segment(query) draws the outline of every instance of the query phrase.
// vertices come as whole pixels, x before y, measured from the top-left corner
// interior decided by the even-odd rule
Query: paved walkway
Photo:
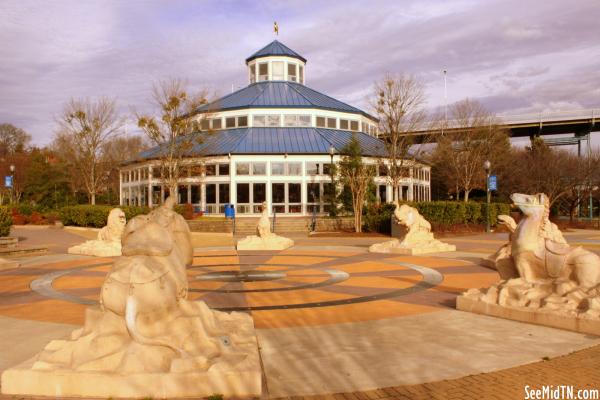
[[[356,398],[405,393],[398,389],[355,394],[360,391],[402,385],[403,390],[422,390],[411,397],[431,398],[452,383],[467,390],[476,376],[491,377],[486,387],[499,380],[523,399],[523,385],[500,374],[517,366],[533,363],[548,357],[562,364],[556,370],[566,370],[565,376],[597,378],[598,368],[591,372],[585,362],[580,368],[560,356],[584,349],[595,352],[600,338],[587,335],[455,311],[455,297],[469,288],[487,286],[499,278],[495,272],[477,265],[479,258],[495,251],[506,239],[505,233],[444,238],[458,247],[458,252],[412,257],[366,253],[367,246],[386,238],[318,238],[296,237],[296,246],[283,252],[235,252],[230,237],[211,238],[210,248],[197,248],[193,266],[189,268],[190,298],[206,301],[214,309],[250,312],[255,322],[264,367],[266,395],[272,397],[300,396],[345,392],[347,398]],[[26,359],[41,349],[48,339],[64,336],[73,326],[82,324],[85,307],[95,303],[112,259],[66,255],[63,249],[88,237],[58,230],[23,230],[17,232],[31,241],[55,243],[49,255],[24,259],[22,268],[0,272],[0,328],[5,334],[0,336],[0,369]],[[576,231],[566,235],[568,241],[600,252],[600,231]],[[545,375],[532,375],[532,387],[546,383]],[[557,382],[579,385],[580,380],[573,379]],[[509,395],[494,386],[495,394]]]

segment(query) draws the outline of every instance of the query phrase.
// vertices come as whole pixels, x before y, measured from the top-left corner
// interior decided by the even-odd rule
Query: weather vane
[[[273,28],[274,29],[274,33],[278,36],[279,31],[279,27],[277,22],[275,20]]]

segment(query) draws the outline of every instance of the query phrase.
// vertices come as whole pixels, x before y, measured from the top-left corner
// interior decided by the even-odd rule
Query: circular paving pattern
[[[235,251],[205,250],[195,255],[193,265],[188,268],[189,299],[206,301],[210,307],[224,311],[242,311],[252,313],[257,327],[277,327],[364,321],[436,311],[445,308],[453,308],[456,295],[471,287],[483,287],[497,278],[494,272],[463,261],[444,258],[372,254],[360,248],[339,246],[335,249],[294,248],[286,251],[265,253],[239,253]],[[0,298],[0,315],[44,314],[40,319],[61,322],[82,323],[86,307],[97,303],[101,286],[112,262],[109,258],[74,258],[69,261],[50,263],[39,267],[0,272],[0,286],[4,280],[20,288]],[[57,306],[70,312],[58,313],[54,311]]]

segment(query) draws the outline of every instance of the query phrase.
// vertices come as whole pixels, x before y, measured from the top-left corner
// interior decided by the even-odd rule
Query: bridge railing
[[[568,110],[548,111],[536,113],[509,115],[497,115],[503,124],[513,124],[524,123],[543,122],[566,121],[570,120],[593,119],[600,120],[600,109],[582,109],[580,110]]]

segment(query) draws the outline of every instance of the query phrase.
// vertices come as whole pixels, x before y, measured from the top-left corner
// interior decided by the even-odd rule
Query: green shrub
[[[64,225],[70,225],[75,226],[100,228],[106,225],[110,211],[117,206],[103,205],[75,205],[63,207],[59,211],[60,219]],[[121,206],[120,208],[124,211],[127,221],[138,215],[142,214],[146,214],[150,211],[150,207],[138,206]]]
[[[0,236],[3,237],[9,236],[10,232],[10,229],[13,222],[12,219],[12,212],[9,208],[4,206],[0,206]]]
[[[385,204],[371,204],[363,209],[363,222],[364,226],[362,230],[370,232],[377,232],[389,234],[391,233],[391,228],[390,221],[395,208],[395,205],[391,203]]]
[[[434,201],[428,202],[405,203],[411,206],[417,208],[420,214],[434,226],[447,226],[467,224],[482,225],[486,223],[486,203],[472,202],[467,203],[455,201]],[[391,218],[395,207],[392,203],[383,205],[366,206],[363,211],[364,230],[367,231],[385,233],[389,234]],[[497,216],[501,214],[509,214],[511,205],[503,203],[492,203],[490,206],[490,225],[494,227],[497,223]]]

